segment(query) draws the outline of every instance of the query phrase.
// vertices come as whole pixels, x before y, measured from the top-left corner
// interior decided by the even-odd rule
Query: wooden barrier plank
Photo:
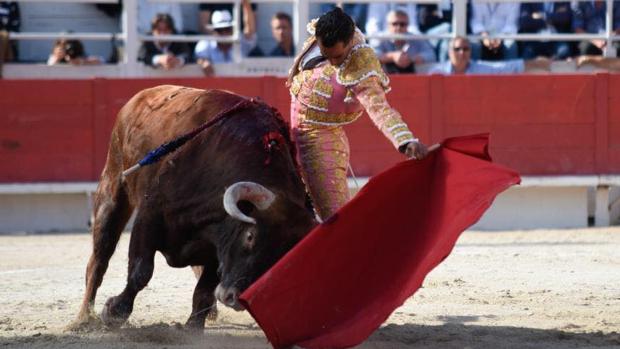
[[[609,96],[608,106],[609,110],[608,115],[608,127],[607,131],[608,143],[608,173],[620,173],[620,74],[610,74],[608,78],[608,98]]]
[[[592,129],[592,125],[586,124],[524,124],[514,125],[498,123],[494,125],[448,125],[446,136],[451,137],[468,134],[487,133],[491,133],[490,146],[503,147],[519,149],[554,149],[577,148],[587,148],[593,151],[596,144],[596,136]]]
[[[457,77],[453,76],[444,79],[443,90],[443,107],[445,112],[446,124],[487,124],[506,123],[510,124],[567,123],[594,123],[594,108],[595,84],[592,76],[583,76],[496,76],[492,78],[485,76]]]
[[[491,146],[490,151],[492,158],[496,162],[518,170],[521,174],[534,175],[554,175],[577,174],[590,174],[595,173],[595,160],[593,152],[589,149],[549,149],[545,148],[535,149],[509,149]]]
[[[12,111],[8,108],[24,105],[46,105],[51,107],[65,105],[91,105],[93,101],[92,91],[90,91],[91,80],[63,80],[59,81],[53,80],[0,80],[0,110],[5,111]]]
[[[403,75],[391,76],[391,85],[392,89],[387,95],[389,103],[402,115],[403,119],[408,125],[416,137],[420,138],[423,141],[429,143],[432,141],[431,127],[432,123],[431,113],[433,108],[430,85],[432,78],[427,76],[416,77],[416,79],[411,79],[411,76]]]
[[[405,156],[392,149],[364,151],[359,151],[352,149],[350,162],[356,176],[363,177],[368,177],[386,170],[398,162],[406,160]],[[372,158],[372,162],[368,160]]]
[[[608,135],[607,130],[609,126],[608,114],[609,112],[608,104],[609,100],[608,93],[608,80],[609,74],[605,73],[606,74],[595,74],[596,90],[594,98],[595,104],[595,113],[596,121],[594,127],[594,131],[596,135],[596,144],[594,153],[595,161],[595,173],[606,173],[608,170]]]
[[[0,118],[0,160],[0,182],[25,181],[35,181],[84,180],[90,177],[91,165],[94,154],[91,145],[93,134],[93,130],[90,117],[92,110],[92,106],[80,104],[72,105],[58,103],[54,105],[44,104],[27,105],[23,104],[3,106],[11,108],[5,117]],[[64,99],[73,98],[69,95],[64,95]],[[63,99],[59,94],[58,99]]]
[[[416,135],[428,144],[446,137],[483,132],[491,132],[491,152],[497,161],[517,169],[523,174],[607,174],[620,172],[620,98],[620,75],[609,74],[597,75],[580,75],[462,76],[391,76],[393,91],[388,94],[389,101],[399,111]],[[0,182],[21,181],[39,181],[96,180],[104,164],[110,133],[118,111],[133,95],[142,89],[162,84],[173,84],[202,88],[228,89],[247,96],[260,96],[289,118],[290,97],[283,78],[257,78],[107,79],[79,80],[0,80]],[[346,128],[352,151],[352,163],[358,176],[370,176],[404,159],[372,124],[366,115]]]

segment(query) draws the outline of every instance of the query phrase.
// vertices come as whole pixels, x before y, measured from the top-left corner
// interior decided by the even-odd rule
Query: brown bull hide
[[[161,86],[139,92],[120,111],[113,130],[107,159],[95,198],[93,233],[93,251],[86,270],[86,291],[78,318],[73,327],[80,327],[93,321],[92,311],[96,294],[122,231],[134,208],[138,208],[129,246],[129,272],[127,286],[120,295],[108,299],[101,318],[107,326],[120,326],[132,312],[134,298],[152,277],[154,253],[159,250],[173,267],[197,266],[202,268],[194,294],[192,312],[187,324],[194,327],[204,327],[205,316],[216,313],[214,292],[217,286],[217,298],[227,305],[238,308],[237,296],[292,247],[315,225],[312,212],[307,209],[305,190],[298,173],[286,124],[275,110],[262,103],[252,102],[234,110],[160,161],[145,167],[121,180],[122,171],[136,163],[151,150],[202,125],[245,98],[234,94],[216,90],[202,90],[173,86]],[[243,214],[250,216],[256,224],[245,223],[226,214],[222,202],[222,196],[226,188],[240,181],[255,182],[275,194],[275,202],[265,211],[257,210],[250,202],[241,200],[238,205]]]

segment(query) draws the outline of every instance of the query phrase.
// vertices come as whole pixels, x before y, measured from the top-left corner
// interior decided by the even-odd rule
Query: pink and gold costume
[[[415,140],[412,134],[398,112],[389,105],[385,95],[389,90],[389,80],[384,72],[372,48],[365,44],[363,35],[358,30],[353,39],[354,45],[345,61],[337,68],[325,60],[310,69],[303,70],[300,63],[317,42],[313,35],[307,40],[301,53],[296,59],[289,77],[289,83],[291,95],[291,131],[296,142],[303,176],[318,215],[324,220],[333,214],[348,201],[347,170],[349,162],[349,144],[342,126],[355,121],[366,111],[374,123],[393,144],[396,148]],[[310,23],[308,27],[310,34],[314,33],[314,23]]]

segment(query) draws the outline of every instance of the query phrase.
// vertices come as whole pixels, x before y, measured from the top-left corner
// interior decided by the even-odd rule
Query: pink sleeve
[[[351,88],[357,99],[362,105],[373,122],[392,143],[397,148],[412,141],[416,140],[407,126],[402,120],[400,113],[391,107],[387,101],[385,92],[377,77],[373,76],[365,79],[361,82]]]

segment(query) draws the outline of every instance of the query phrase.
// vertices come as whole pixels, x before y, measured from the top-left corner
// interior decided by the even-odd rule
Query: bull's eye
[[[252,230],[247,230],[245,236],[245,246],[250,249],[254,246],[255,240],[255,232]]]

